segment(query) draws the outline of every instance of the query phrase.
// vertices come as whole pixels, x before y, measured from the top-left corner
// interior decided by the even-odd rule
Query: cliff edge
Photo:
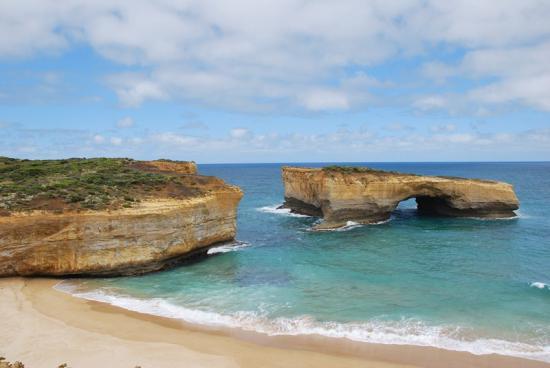
[[[341,227],[349,221],[367,224],[387,220],[400,202],[412,198],[416,198],[419,213],[432,215],[466,217],[498,218],[515,216],[514,210],[519,209],[519,202],[511,185],[503,182],[484,180],[396,173],[357,167],[337,167],[315,168],[283,167],[282,174],[285,191],[285,202],[283,206],[296,213],[322,217],[324,221],[315,227],[319,229],[327,229]]]
[[[2,158],[0,164],[0,276],[63,275],[130,275],[159,270],[194,254],[205,252],[213,245],[233,240],[236,233],[236,210],[243,193],[238,187],[226,184],[219,178],[197,175],[195,163],[171,161],[137,161],[126,159],[84,159],[33,161]]]

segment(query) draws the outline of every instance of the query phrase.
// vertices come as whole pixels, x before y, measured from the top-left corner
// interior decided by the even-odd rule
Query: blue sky
[[[213,162],[370,161],[479,161],[550,160],[550,11],[549,1],[516,1],[498,0],[445,2],[424,0],[370,1],[317,1],[295,0],[273,1],[195,1],[189,0],[83,1],[19,0],[0,3],[0,155],[28,158],[123,156],[141,159],[165,158]]]

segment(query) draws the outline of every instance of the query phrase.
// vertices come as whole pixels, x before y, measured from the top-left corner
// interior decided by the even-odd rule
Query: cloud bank
[[[120,66],[119,71],[104,76],[104,82],[115,91],[122,106],[136,107],[147,101],[164,100],[187,101],[215,107],[247,112],[280,111],[291,113],[353,110],[386,102],[380,97],[380,91],[397,88],[390,78],[375,78],[369,70],[392,60],[425,60],[419,71],[422,82],[448,83],[449,79],[462,78],[472,81],[465,91],[437,93],[402,92],[404,102],[421,111],[436,109],[453,110],[472,103],[485,106],[520,104],[543,111],[550,111],[550,24],[550,2],[543,0],[444,1],[426,0],[367,1],[357,0],[327,1],[286,0],[274,1],[260,0],[210,1],[188,0],[102,0],[90,1],[21,0],[0,2],[0,59],[7,60],[30,58],[40,55],[59,55],[76,46],[88,46],[104,58]],[[444,50],[457,55],[458,61],[440,60],[434,50]]]

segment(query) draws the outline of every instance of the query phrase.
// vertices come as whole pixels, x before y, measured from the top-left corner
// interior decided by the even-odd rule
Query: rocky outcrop
[[[132,166],[137,167],[145,171],[170,173],[172,174],[197,175],[197,167],[195,162],[191,161],[182,161],[160,160],[156,160],[152,161],[136,161]]]
[[[171,197],[167,195],[148,197],[130,208],[100,211],[95,210],[74,212],[34,211],[12,213],[8,216],[0,216],[0,276],[63,275],[130,275],[159,270],[198,253],[205,253],[212,246],[233,240],[236,232],[236,211],[243,192],[237,187],[229,185],[216,178],[185,174],[180,178],[185,185],[196,189],[188,194]]]
[[[450,177],[426,176],[379,171],[362,168],[328,168],[320,169],[289,167],[283,167],[282,174],[285,190],[285,207],[296,213],[322,217],[324,221],[315,227],[319,230],[339,227],[350,221],[367,224],[387,220],[400,202],[415,197],[420,213],[432,215],[467,217],[497,218],[515,216],[514,210],[519,209],[519,203],[512,186],[504,182]]]

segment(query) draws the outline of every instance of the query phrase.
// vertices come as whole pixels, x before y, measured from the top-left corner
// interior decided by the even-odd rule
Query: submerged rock
[[[29,205],[25,203],[25,210],[11,210],[7,216],[0,216],[0,276],[63,275],[133,275],[158,270],[197,253],[206,253],[211,246],[234,240],[236,230],[236,210],[243,193],[238,187],[229,185],[217,178],[197,175],[194,163],[158,161],[150,162],[139,162],[133,161],[129,163],[131,169],[171,176],[169,179],[144,191],[142,185],[133,190],[125,191],[124,195],[135,195],[137,199],[131,202],[131,206],[111,206],[100,210],[82,209],[75,210],[73,204],[63,202],[53,210],[49,208],[27,210]]]
[[[285,190],[285,202],[283,206],[295,213],[323,217],[324,221],[317,225],[316,229],[329,229],[343,226],[349,221],[366,224],[387,220],[400,202],[415,197],[420,214],[463,217],[499,218],[515,216],[514,210],[519,209],[519,203],[511,184],[494,181],[451,177],[425,176],[382,171],[365,168],[338,167],[316,168],[283,167],[282,174]]]

